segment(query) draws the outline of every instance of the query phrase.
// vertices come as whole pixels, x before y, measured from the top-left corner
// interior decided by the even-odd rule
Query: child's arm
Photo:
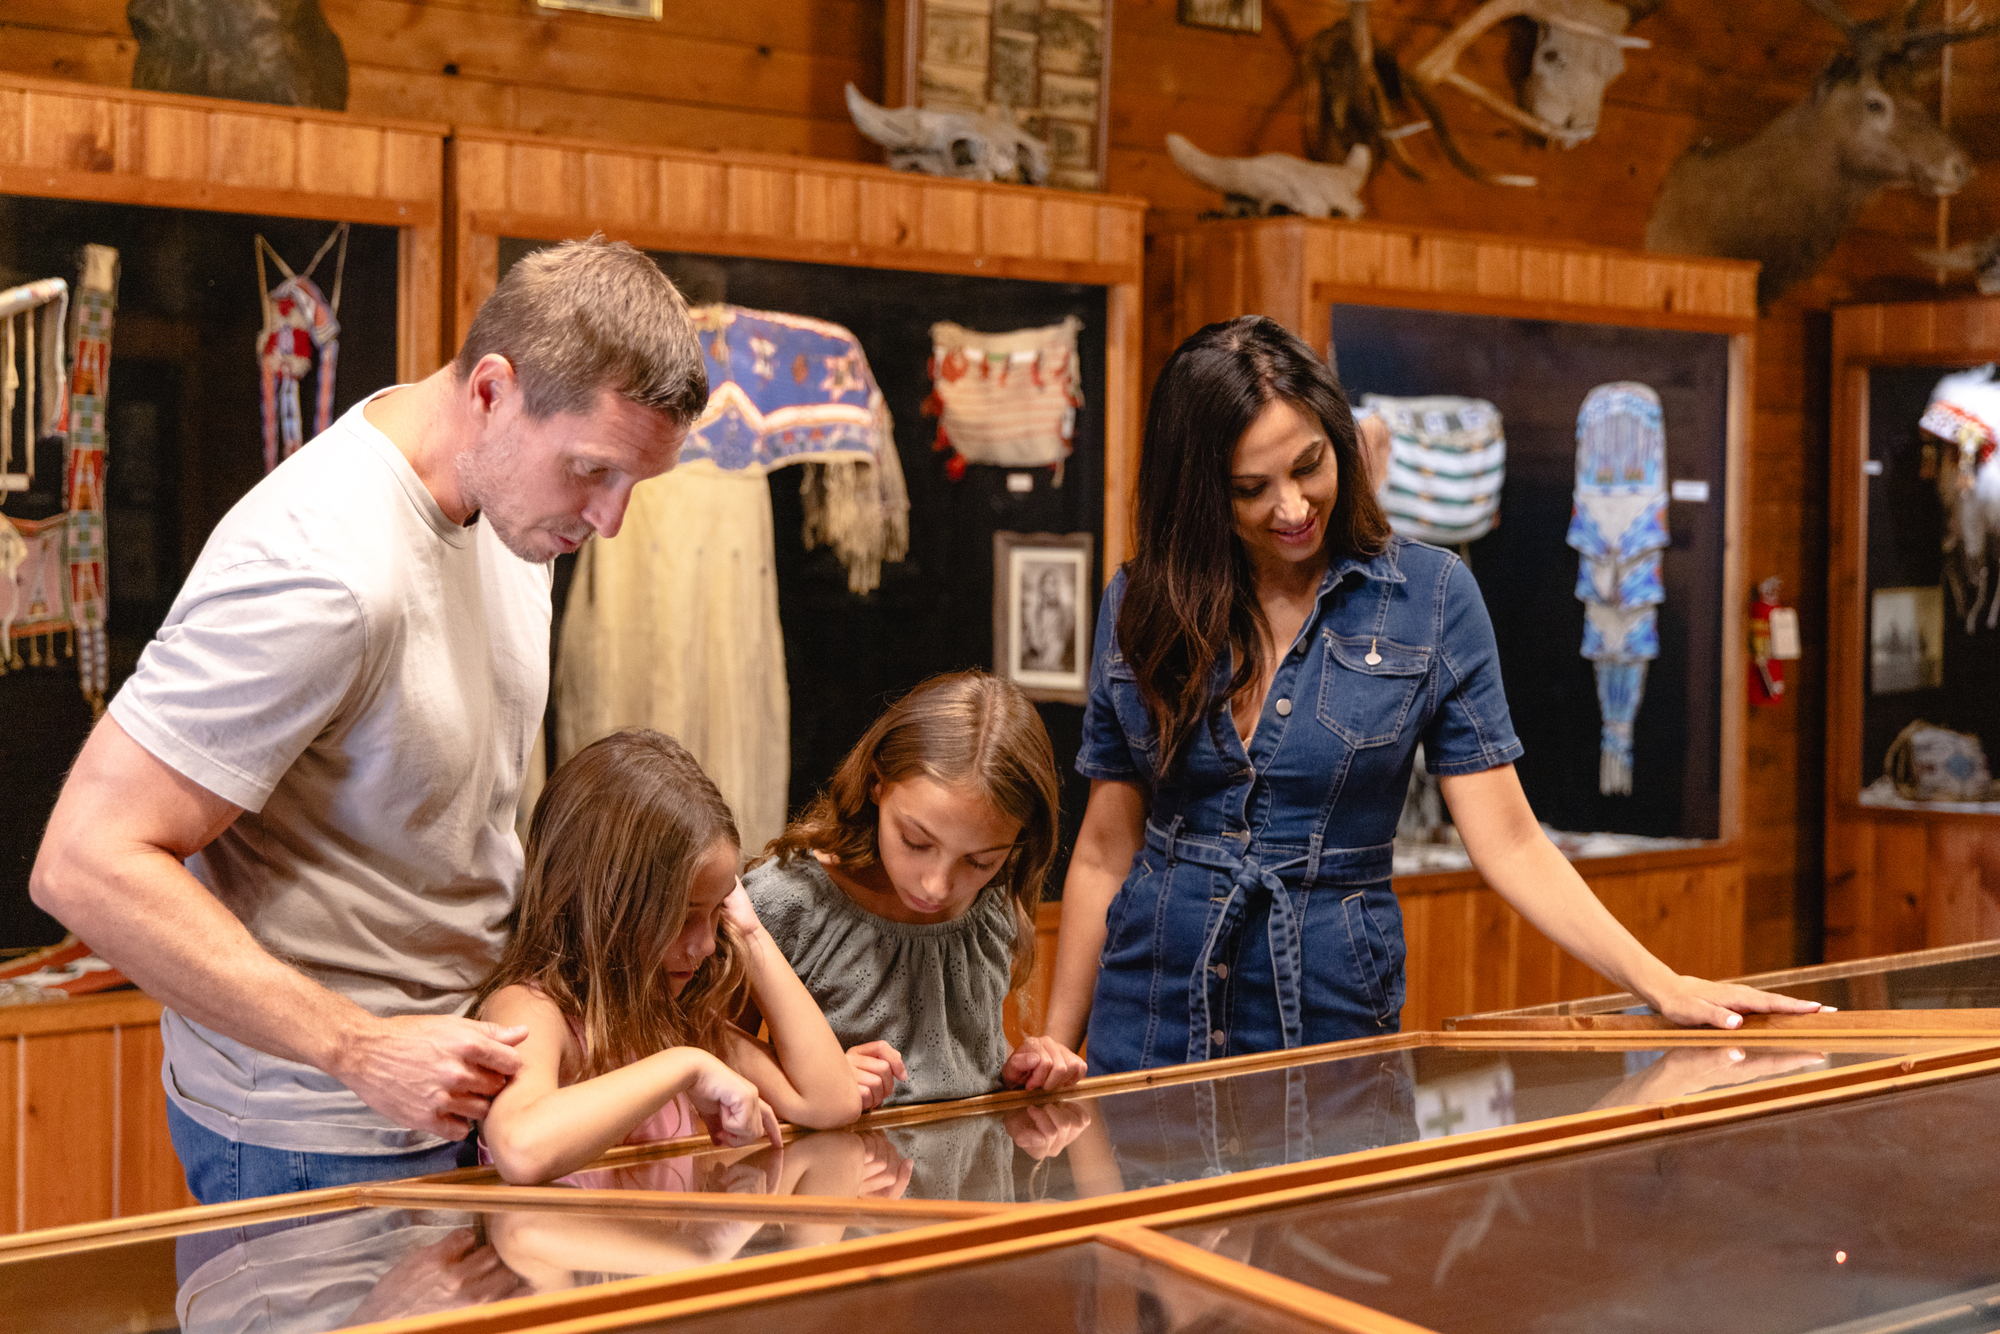
[[[781,1143],[777,1117],[752,1082],[709,1053],[693,1047],[670,1048],[609,1073],[564,1087],[559,1082],[565,1052],[575,1058],[568,1026],[555,1003],[523,986],[508,986],[488,1000],[481,1013],[488,1021],[527,1026],[530,1035],[520,1045],[522,1068],[493,1101],[480,1133],[502,1176],[512,1184],[532,1184],[554,1179],[587,1165],[674,1097],[686,1093],[719,1144],[740,1145],[764,1138]]]
[[[758,918],[741,881],[724,903],[724,914],[735,929],[753,1002],[772,1036],[768,1045],[732,1025],[726,1032],[724,1058],[734,1070],[748,1078],[784,1119],[798,1125],[822,1129],[849,1124],[863,1112],[863,1101],[855,1071],[817,1004]]]

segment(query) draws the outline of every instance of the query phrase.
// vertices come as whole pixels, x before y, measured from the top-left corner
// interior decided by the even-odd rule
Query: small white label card
[[[1709,481],[1696,479],[1676,479],[1671,482],[1670,497],[1673,502],[1708,503],[1710,496]]]
[[[1801,658],[1801,646],[1798,616],[1796,609],[1788,607],[1774,607],[1770,613],[1769,618],[1771,645],[1771,656],[1776,659],[1793,660]]]

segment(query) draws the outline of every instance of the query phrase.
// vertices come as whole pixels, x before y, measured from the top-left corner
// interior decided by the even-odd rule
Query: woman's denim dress
[[[1509,718],[1490,621],[1473,576],[1454,555],[1433,547],[1393,537],[1381,556],[1333,563],[1298,638],[1279,664],[1246,753],[1222,701],[1192,736],[1172,774],[1154,781],[1158,740],[1115,636],[1127,572],[1117,573],[1101,606],[1078,771],[1089,778],[1139,782],[1152,788],[1145,842],[1112,903],[1087,1038],[1091,1073],[1114,1072],[1394,1032],[1404,994],[1402,917],[1390,885],[1393,839],[1419,740],[1434,775],[1467,774],[1509,763],[1523,753]],[[1215,675],[1217,697],[1226,689],[1228,662]]]

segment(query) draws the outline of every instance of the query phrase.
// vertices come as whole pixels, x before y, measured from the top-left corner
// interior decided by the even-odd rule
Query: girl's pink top
[[[642,1189],[666,1191],[693,1191],[692,1159],[683,1157],[624,1167],[581,1171],[560,1179],[561,1183],[588,1189]],[[706,1129],[685,1095],[677,1095],[636,1127],[621,1143],[642,1144],[705,1133]],[[567,1018],[572,1037],[580,1051],[584,1046],[580,1021],[574,1017]],[[490,1165],[493,1160],[482,1139],[479,1150],[480,1163]],[[634,1172],[644,1175],[644,1182],[634,1180]]]

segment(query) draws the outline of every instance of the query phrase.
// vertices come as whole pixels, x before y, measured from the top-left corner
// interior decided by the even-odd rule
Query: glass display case
[[[1351,396],[1382,395],[1395,439],[1385,499],[1412,534],[1462,551],[1490,611],[1516,730],[1525,747],[1518,774],[1539,816],[1601,901],[1653,952],[1683,972],[1722,977],[1743,971],[1743,465],[1748,453],[1756,313],[1752,264],[1374,223],[1283,217],[1187,223],[1163,232],[1149,252],[1149,271],[1170,307],[1147,351],[1152,365],[1203,324],[1253,313],[1273,317],[1329,356]],[[1395,880],[1409,943],[1405,1028],[1434,1028],[1451,1014],[1592,994],[1610,985],[1559,952],[1486,888],[1455,838],[1434,786],[1415,786],[1399,831]],[[1659,551],[1657,586],[1619,583],[1618,606],[1590,610],[1580,596],[1590,535],[1572,524],[1573,500],[1589,491],[1601,522],[1626,532],[1633,514],[1607,499],[1604,467],[1579,475],[1580,437],[1605,464],[1614,430],[1583,410],[1602,390],[1658,409],[1632,437],[1649,443],[1614,471],[1651,497],[1630,551]],[[1602,629],[1605,614],[1652,626],[1658,642],[1635,698],[1635,665],[1585,659],[1587,617]],[[1629,726],[1629,792],[1604,766]],[[1451,526],[1478,502],[1498,521]]]
[[[1985,365],[2000,354],[2000,300],[1980,299],[1844,307],[1834,312],[1827,756],[1826,958],[1843,960],[1993,938],[2000,933],[2000,801],[1988,750],[2000,744],[2000,709],[1990,685],[2000,674],[2000,542],[2000,456],[1993,443],[2000,415],[1988,402]]]
[[[613,1152],[597,1165],[564,1181],[590,1189],[850,1195],[887,1193],[901,1199],[1012,1204],[1086,1199],[1518,1128],[1526,1136],[1540,1123],[1668,1102],[1780,1080],[1795,1084],[1895,1068],[1920,1053],[1953,1051],[1954,1044],[1901,1038],[1745,1042],[1712,1033],[1676,1035],[1671,1045],[1640,1039],[1561,1041],[1538,1035],[1509,1041],[1422,1034],[1335,1044],[1286,1064],[1265,1059],[1226,1073],[1199,1066],[1093,1081],[1056,1100],[1015,1095],[877,1112],[856,1129],[803,1135],[782,1150],[717,1150],[703,1139]]]
[[[1992,1329],[1993,1296],[2000,1286],[2000,1229],[1982,1203],[2000,1183],[2000,1152],[1987,1130],[2000,1112],[2000,1074],[1984,1074],[1918,1089],[1763,1116],[1619,1146],[1582,1151],[1325,1201],[1185,1223],[1169,1235],[1442,1334],[1525,1330],[1701,1330],[1724,1334]]]

